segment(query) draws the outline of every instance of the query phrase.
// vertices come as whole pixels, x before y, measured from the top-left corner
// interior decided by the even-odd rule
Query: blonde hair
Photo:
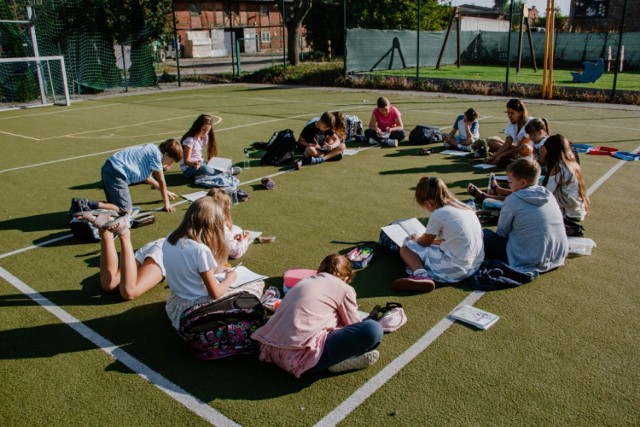
[[[354,277],[354,272],[351,263],[345,256],[338,254],[331,254],[324,258],[318,269],[318,273],[325,272],[344,280],[346,283],[350,283]]]
[[[447,187],[443,180],[436,177],[422,177],[416,186],[415,195],[415,200],[420,206],[424,206],[427,201],[431,201],[435,209],[438,209],[446,205],[450,205],[459,208],[470,209],[467,205],[457,200]]]
[[[225,239],[224,220],[224,214],[222,208],[210,197],[202,197],[191,204],[184,216],[180,225],[167,237],[167,241],[172,245],[176,245],[179,239],[184,238],[192,240],[205,245],[210,249],[216,262],[220,265],[228,260],[228,250]]]
[[[533,118],[526,124],[525,129],[525,133],[529,134],[533,132],[537,132],[544,131],[548,135],[550,131],[548,123],[545,118]]]
[[[223,213],[225,218],[225,222],[226,226],[230,229],[233,225],[231,214],[231,200],[228,193],[224,189],[220,188],[214,188],[209,190],[206,196],[212,197],[215,202],[223,209]]]

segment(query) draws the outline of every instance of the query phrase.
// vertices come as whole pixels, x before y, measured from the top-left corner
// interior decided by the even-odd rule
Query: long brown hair
[[[215,137],[215,133],[213,127],[213,120],[211,115],[205,114],[201,114],[193,123],[189,130],[182,136],[180,142],[183,143],[186,138],[190,137],[194,137],[200,133],[203,126],[208,124],[212,126],[207,134],[208,138],[206,156],[207,154],[206,161],[207,160],[218,155],[217,144]]]
[[[438,209],[446,205],[450,205],[459,208],[470,209],[467,205],[457,200],[447,187],[443,180],[436,177],[422,177],[416,186],[415,195],[416,202],[422,207],[426,201],[431,201],[435,209]]]
[[[322,123],[329,128],[337,133],[340,139],[344,139],[346,135],[346,118],[342,112],[338,111],[334,111],[332,112],[328,111],[323,113],[319,120]]]
[[[226,262],[228,258],[228,250],[225,239],[224,220],[224,214],[222,208],[210,197],[202,197],[191,204],[186,213],[180,225],[168,236],[167,240],[171,245],[176,245],[179,239],[183,238],[190,239],[207,246],[211,251],[215,260],[219,264]]]
[[[507,108],[521,113],[517,123],[518,129],[521,129],[526,123],[529,118],[529,113],[525,105],[521,100],[517,99],[510,99],[506,105]]]
[[[547,138],[544,145],[547,151],[545,156],[546,172],[543,181],[543,185],[546,186],[550,178],[550,174],[557,166],[560,176],[559,185],[567,185],[571,179],[571,176],[564,176],[561,166],[565,166],[576,179],[578,184],[580,197],[582,200],[586,211],[590,213],[590,202],[587,194],[585,181],[580,167],[570,147],[570,144],[567,138],[560,134],[555,134]]]

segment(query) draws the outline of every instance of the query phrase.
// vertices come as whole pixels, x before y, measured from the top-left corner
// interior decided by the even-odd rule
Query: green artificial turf
[[[391,289],[392,280],[405,274],[399,256],[378,249],[371,264],[357,274],[354,284],[363,311],[390,300],[403,303],[409,320],[405,327],[383,338],[380,361],[368,370],[296,380],[278,368],[245,356],[206,362],[194,359],[172,329],[163,310],[168,293],[166,282],[131,303],[101,291],[98,280],[98,244],[83,244],[69,237],[66,215],[71,197],[102,198],[98,170],[112,151],[135,144],[180,136],[200,113],[209,113],[222,119],[215,127],[221,155],[242,166],[243,149],[255,141],[266,141],[274,131],[289,128],[298,134],[308,119],[335,108],[360,117],[366,124],[379,92],[261,86],[216,86],[190,90],[73,102],[72,106],[0,112],[0,180],[0,267],[97,333],[186,391],[241,425],[314,425],[385,368],[399,365],[397,359],[471,293],[467,283],[442,287],[430,294],[400,294]],[[357,407],[347,411],[342,425],[635,425],[640,415],[638,353],[635,349],[640,335],[637,314],[640,292],[637,286],[638,196],[636,181],[639,162],[627,162],[598,188],[591,196],[593,212],[584,223],[588,237],[598,243],[591,256],[569,258],[565,266],[520,288],[488,293],[475,304],[502,317],[491,329],[482,332],[455,323]],[[455,194],[465,201],[467,182],[486,186],[488,172],[472,168],[473,160],[437,154],[418,156],[419,147],[371,148],[366,144],[349,144],[362,150],[341,160],[290,172],[291,166],[259,166],[259,152],[252,153],[251,167],[238,176],[252,199],[232,207],[236,225],[278,237],[274,243],[253,245],[242,259],[245,266],[269,277],[266,284],[281,287],[283,273],[289,268],[316,268],[326,254],[352,249],[354,242],[377,240],[381,226],[402,217],[425,216],[413,202],[413,190],[420,177],[436,175],[444,179]],[[10,284],[0,278],[0,396],[2,425],[202,425],[205,421],[85,339]],[[534,101],[527,103],[532,115],[548,117],[552,132],[564,133],[577,143],[612,146],[630,152],[640,145],[637,107],[618,109]],[[479,110],[482,136],[500,135],[506,123],[505,99],[443,97],[417,93],[387,93],[392,103],[402,111],[406,129],[425,123],[448,131],[456,116],[471,106]],[[156,212],[157,223],[132,232],[135,248],[175,229],[188,205],[182,201],[175,213]],[[610,156],[581,156],[587,186],[591,186],[620,162]],[[162,206],[159,193],[142,184],[132,188],[133,202],[146,210]],[[171,190],[183,195],[200,190],[182,178],[176,167],[166,175]],[[258,182],[262,176],[272,176],[277,189],[264,191]],[[45,246],[22,251],[37,243]]]

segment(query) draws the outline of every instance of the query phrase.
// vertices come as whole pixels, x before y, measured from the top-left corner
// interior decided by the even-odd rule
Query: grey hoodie
[[[514,269],[524,272],[535,272],[542,273],[563,265],[568,252],[568,242],[564,227],[562,213],[552,193],[544,187],[536,185],[518,191],[507,197],[501,210],[496,232],[501,236],[508,238],[507,247],[508,264]]]

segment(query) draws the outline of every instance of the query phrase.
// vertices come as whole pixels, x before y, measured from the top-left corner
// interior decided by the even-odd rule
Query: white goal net
[[[70,98],[66,73],[63,56],[43,56],[41,57],[0,58],[0,101],[2,108],[8,108],[29,105],[50,105],[54,104],[65,105],[70,105]]]

